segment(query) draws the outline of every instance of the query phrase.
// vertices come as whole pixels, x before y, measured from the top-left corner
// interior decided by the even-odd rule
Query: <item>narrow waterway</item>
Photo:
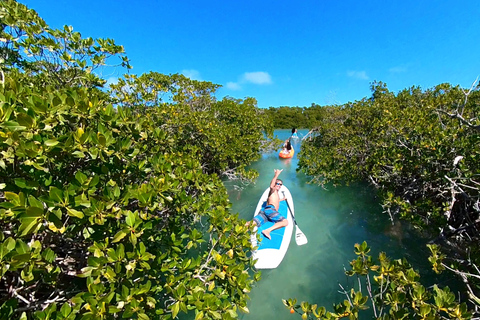
[[[394,259],[405,257],[415,269],[420,271],[422,282],[425,286],[435,283],[453,286],[446,277],[438,278],[430,271],[431,267],[428,261],[428,250],[425,245],[428,240],[422,238],[407,225],[398,223],[394,225],[383,214],[374,190],[362,184],[346,187],[329,187],[325,189],[308,183],[309,179],[304,174],[296,172],[298,161],[297,155],[301,148],[301,140],[294,142],[295,154],[292,159],[279,159],[278,151],[265,154],[252,167],[260,173],[255,183],[240,189],[234,186],[236,182],[226,182],[227,187],[234,212],[238,212],[243,219],[250,220],[253,216],[256,205],[261,194],[268,186],[275,169],[283,169],[280,177],[291,192],[294,202],[296,219],[299,227],[308,238],[308,244],[298,247],[293,236],[286,256],[278,268],[271,270],[262,270],[262,278],[252,290],[248,306],[250,314],[240,315],[240,319],[272,319],[279,320],[296,318],[282,305],[282,299],[297,298],[298,302],[307,301],[323,306],[330,310],[333,303],[341,303],[345,297],[339,293],[339,283],[347,288],[349,283],[344,273],[344,267],[349,268],[349,261],[355,259],[354,244],[366,241],[372,249],[372,255],[376,258],[379,252],[386,252],[388,256]],[[277,137],[284,140],[290,136],[291,130],[276,130]],[[300,138],[306,134],[307,130],[299,130]]]

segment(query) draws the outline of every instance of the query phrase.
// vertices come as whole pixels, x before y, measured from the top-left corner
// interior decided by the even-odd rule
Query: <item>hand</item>
[[[284,169],[274,169],[274,172],[277,177],[283,170]]]

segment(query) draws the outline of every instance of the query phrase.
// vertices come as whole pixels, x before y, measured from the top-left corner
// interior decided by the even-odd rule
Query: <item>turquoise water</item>
[[[274,169],[284,169],[279,177],[290,190],[294,201],[296,219],[299,227],[308,238],[308,244],[298,247],[293,236],[286,256],[278,268],[271,270],[262,270],[262,278],[252,290],[248,307],[251,313],[240,315],[240,319],[269,319],[273,317],[277,320],[299,318],[289,313],[282,303],[282,299],[297,298],[298,302],[307,301],[323,306],[330,310],[333,303],[338,303],[344,301],[344,296],[338,292],[340,284],[349,289],[348,282],[343,270],[344,266],[349,270],[349,261],[355,259],[354,244],[367,241],[375,258],[381,250],[394,259],[405,257],[421,274],[423,284],[427,286],[431,283],[451,285],[448,278],[438,278],[431,272],[428,260],[428,250],[425,246],[428,239],[423,239],[406,224],[398,224],[392,225],[387,216],[383,214],[374,190],[363,184],[347,187],[329,187],[325,189],[308,183],[309,179],[303,174],[295,172],[298,162],[297,155],[301,148],[301,141],[294,142],[295,154],[292,159],[280,159],[277,152],[265,154],[252,167],[260,173],[255,183],[242,188],[235,187],[235,182],[225,182],[233,207],[233,212],[238,212],[242,219],[251,220],[259,198],[273,177]],[[291,130],[277,130],[276,134],[279,139],[285,140],[290,136]],[[299,129],[299,136],[304,136],[308,131]]]

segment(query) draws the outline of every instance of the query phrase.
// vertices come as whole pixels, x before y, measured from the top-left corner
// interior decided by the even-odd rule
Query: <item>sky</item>
[[[370,85],[374,81],[383,81],[394,94],[417,85],[425,91],[443,82],[469,89],[480,74],[480,1],[476,0],[391,0],[336,0],[173,0],[169,1],[151,0],[138,1],[112,0],[19,0],[24,4],[36,10],[50,27],[59,28],[69,24],[84,37],[115,39],[116,44],[123,45],[133,67],[129,72],[138,75],[152,71],[167,74],[181,73],[195,80],[208,81],[222,86],[216,93],[217,100],[227,96],[239,99],[255,97],[260,108],[285,106],[340,105],[371,97]],[[113,80],[127,71],[107,76]]]

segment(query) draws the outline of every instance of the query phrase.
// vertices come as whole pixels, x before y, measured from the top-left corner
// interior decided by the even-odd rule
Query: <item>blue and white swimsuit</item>
[[[274,223],[282,221],[285,219],[275,208],[273,205],[267,205],[266,207],[262,208],[258,215],[256,215],[253,219],[257,225],[258,227],[265,223],[266,221],[270,221]]]

